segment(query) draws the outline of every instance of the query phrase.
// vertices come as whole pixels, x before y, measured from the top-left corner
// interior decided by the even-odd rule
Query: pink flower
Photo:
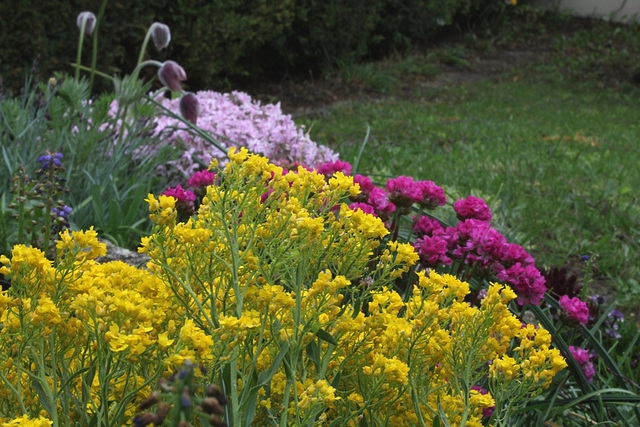
[[[351,199],[357,202],[365,202],[368,200],[370,192],[376,187],[369,177],[358,174],[356,174],[353,178],[355,184],[358,184],[360,188],[360,193],[356,196]]]
[[[486,408],[483,409],[483,417],[487,417],[487,418],[491,417],[491,416],[495,410],[495,404],[494,406]],[[477,391],[482,395],[484,395],[488,394],[488,391],[482,387],[478,385],[475,385],[470,388]]]
[[[423,201],[423,195],[421,186],[410,177],[408,176],[399,176],[399,177],[388,180],[386,184],[386,190],[388,193],[389,200],[395,205],[400,208],[408,208],[413,204]]]
[[[396,206],[391,202],[389,200],[386,192],[382,189],[376,186],[370,193],[367,203],[371,205],[374,209],[377,216],[381,218],[385,222],[396,209]]]
[[[563,310],[563,313],[573,320],[579,323],[584,325],[588,323],[589,317],[589,310],[587,304],[579,299],[578,297],[569,298],[567,295],[562,295],[558,301]]]
[[[427,180],[423,181],[419,181],[415,184],[420,188],[422,199],[419,203],[426,209],[434,209],[439,206],[442,206],[446,204],[446,197],[443,189],[432,181]]]
[[[339,171],[344,173],[346,175],[351,175],[352,167],[349,163],[344,161],[336,160],[337,161],[328,162],[317,165],[315,169],[317,172],[326,176],[330,176]]]
[[[356,202],[349,205],[349,208],[354,211],[359,210],[363,212],[368,214],[375,215],[375,212],[374,207],[366,203],[358,202]]]
[[[492,220],[492,215],[489,207],[483,199],[472,196],[468,196],[467,198],[458,200],[454,204],[454,209],[460,221],[471,218],[489,222]]]
[[[183,189],[180,184],[175,187],[171,189],[171,187],[165,190],[162,195],[174,197],[176,200],[176,209],[182,220],[186,219],[186,218],[194,213],[194,203],[196,199],[196,195],[192,191]]]
[[[595,374],[595,370],[592,361],[590,360],[593,356],[589,351],[578,347],[573,346],[569,346],[569,350],[573,358],[578,364],[582,369],[585,376],[589,382],[592,382],[593,378]]]
[[[215,180],[216,174],[207,170],[203,170],[196,172],[188,179],[187,184],[191,187],[197,188],[201,188],[206,187],[213,184]]]
[[[431,236],[436,232],[443,231],[443,228],[441,224],[437,219],[426,216],[421,216],[418,218],[414,217],[414,221],[415,223],[414,228],[414,232],[417,237],[421,237],[427,235]]]
[[[540,304],[547,289],[545,285],[545,278],[541,275],[539,270],[534,265],[523,266],[518,262],[508,269],[500,271],[496,277],[500,280],[505,282],[513,288],[517,295],[517,301],[520,306],[528,303],[536,305]]]
[[[186,74],[184,70],[179,64],[174,61],[168,61],[164,62],[158,71],[158,77],[161,83],[168,88],[173,91],[180,92],[182,91],[182,84],[181,82],[186,80],[187,78]]]
[[[434,267],[439,264],[452,265],[452,259],[447,256],[447,241],[439,236],[424,236],[416,240],[414,246],[419,255],[421,260],[430,267]]]

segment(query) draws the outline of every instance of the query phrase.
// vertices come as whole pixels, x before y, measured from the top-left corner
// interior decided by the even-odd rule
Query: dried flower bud
[[[172,393],[174,390],[173,386],[172,386],[166,378],[160,378],[158,385],[159,389],[164,393]]]
[[[168,403],[164,402],[159,402],[157,410],[154,419],[154,424],[158,426],[162,425],[169,412],[171,408],[171,407]]]
[[[211,414],[216,414],[220,415],[224,414],[224,410],[222,406],[215,397],[206,397],[201,400],[200,404],[205,412]]]
[[[205,391],[205,395],[211,397],[215,397],[221,405],[225,405],[227,404],[227,400],[224,394],[220,388],[215,384],[211,384],[207,386]]]
[[[152,25],[150,29],[151,37],[155,46],[157,50],[161,50],[169,45],[171,39],[171,35],[169,27],[165,24],[156,22]]]
[[[227,427],[227,424],[222,421],[218,415],[213,414],[209,417],[208,421],[211,426],[218,427]]]
[[[77,25],[80,30],[82,30],[82,25],[85,21],[85,26],[84,31],[87,36],[91,36],[95,27],[96,21],[96,16],[92,12],[86,11],[80,13],[77,18]]]
[[[197,119],[200,114],[200,106],[199,101],[196,95],[190,92],[181,97],[179,106],[182,117],[193,124],[197,124]]]
[[[174,61],[165,61],[162,65],[158,71],[158,77],[162,84],[170,89],[170,90],[179,92],[182,91],[182,86],[181,82],[186,80],[187,76],[183,68],[178,64]]]
[[[141,413],[143,414],[138,414],[134,416],[133,420],[133,426],[136,427],[144,427],[154,422],[154,415],[151,413]]]
[[[159,393],[155,391],[153,392],[152,392],[150,396],[143,400],[138,406],[138,410],[145,410],[149,408],[155,404],[159,401]]]

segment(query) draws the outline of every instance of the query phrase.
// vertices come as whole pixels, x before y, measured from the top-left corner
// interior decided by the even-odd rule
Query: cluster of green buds
[[[137,78],[139,71],[145,66],[150,65],[158,67],[157,77],[166,89],[181,94],[180,105],[180,111],[183,118],[195,125],[200,112],[200,107],[198,99],[195,94],[184,90],[182,84],[187,78],[185,70],[176,62],[169,60],[162,62],[151,60],[144,60],[145,53],[150,39],[158,51],[162,50],[168,46],[171,40],[171,33],[169,28],[166,24],[155,22],[150,26],[144,39],[138,60],[138,64],[132,75]],[[80,61],[80,57],[84,35],[89,36],[92,35],[97,22],[95,15],[88,11],[80,13],[77,18],[77,24],[80,30],[80,40],[76,68],[76,78],[79,78]]]
[[[204,387],[197,384],[194,364],[188,359],[181,370],[169,379],[163,378],[159,380],[158,391],[154,391],[138,405],[139,413],[135,415],[132,421],[134,427],[142,427],[150,425],[159,426],[166,422],[171,426],[186,427],[191,426],[190,422],[195,419],[199,420],[199,425],[209,425],[215,427],[226,427],[227,425],[222,419],[225,413],[225,408],[227,400],[222,390],[216,384],[210,384]],[[206,369],[200,365],[199,370],[206,375]],[[149,410],[155,407],[154,411]]]

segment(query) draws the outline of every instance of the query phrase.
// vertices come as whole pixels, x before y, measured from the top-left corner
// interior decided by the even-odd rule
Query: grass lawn
[[[296,118],[309,128],[313,140],[338,150],[343,160],[353,161],[367,135],[367,143],[357,171],[383,180],[387,176],[410,175],[418,179],[429,179],[446,188],[453,203],[457,197],[471,193],[485,197],[493,208],[497,224],[508,237],[526,246],[536,258],[540,267],[567,266],[571,272],[595,278],[590,293],[610,294],[613,289],[617,290],[619,302],[630,307],[640,306],[640,200],[636,190],[640,185],[640,127],[638,123],[640,108],[640,90],[631,83],[605,81],[602,70],[609,67],[620,73],[615,66],[621,55],[610,55],[570,48],[584,41],[579,37],[544,33],[549,51],[524,67],[514,67],[493,78],[467,83],[437,87],[415,80],[409,91],[406,86],[396,82],[373,98],[353,99]],[[599,36],[590,35],[589,40],[610,39],[627,43],[616,48],[630,50],[628,32],[636,32],[638,28],[596,24]],[[392,71],[402,68],[405,59],[390,67],[389,62],[364,69],[370,81],[397,80]],[[466,52],[459,47],[449,46],[421,58],[425,66],[445,57],[442,52]],[[461,67],[468,68],[467,61],[460,60]]]

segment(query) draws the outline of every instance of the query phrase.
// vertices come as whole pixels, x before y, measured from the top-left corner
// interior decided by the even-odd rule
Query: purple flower
[[[200,105],[198,99],[196,95],[190,92],[188,92],[181,97],[179,107],[181,115],[184,119],[194,124],[197,124],[197,120],[200,114]]]
[[[67,222],[68,218],[72,211],[72,208],[66,205],[61,206],[63,207],[56,207],[52,208],[52,212],[56,217],[57,218],[61,218]]]
[[[82,31],[82,26],[84,22],[84,31],[87,36],[91,36],[95,27],[96,21],[96,16],[92,12],[86,11],[80,13],[77,17],[77,24],[78,28]]]
[[[569,298],[567,295],[562,295],[558,301],[563,310],[563,313],[571,319],[579,323],[584,325],[588,323],[589,317],[589,310],[587,304],[579,299],[578,297]]]
[[[386,184],[386,190],[388,193],[388,197],[391,202],[399,208],[407,208],[415,203],[422,202],[423,198],[423,194],[421,185],[414,181],[412,177],[406,176],[399,176],[399,177],[388,180]]]
[[[582,369],[585,376],[589,382],[592,382],[593,378],[595,374],[595,370],[592,361],[590,360],[593,356],[588,350],[578,347],[573,346],[569,346],[569,350],[573,358],[578,364]]]
[[[52,164],[56,167],[61,167],[61,160],[63,157],[63,153],[55,153],[53,154],[46,154],[41,156],[36,160],[39,162],[42,169],[48,169]]]
[[[335,160],[337,161],[326,162],[316,166],[316,170],[317,172],[326,176],[330,176],[339,171],[344,173],[346,175],[351,175],[352,169],[352,165],[345,161]]]
[[[468,196],[467,198],[458,200],[454,204],[454,209],[459,220],[462,220],[471,218],[483,221],[490,222],[492,218],[492,215],[489,207],[483,199],[472,196]]]
[[[173,91],[180,92],[182,91],[182,84],[181,82],[186,80],[187,78],[186,74],[184,70],[179,64],[174,61],[168,61],[164,62],[158,71],[158,77],[161,83],[168,88]]]
[[[171,35],[169,27],[165,24],[157,22],[150,27],[150,32],[152,40],[157,50],[161,50],[169,45],[171,39]]]
[[[446,197],[443,189],[432,181],[427,180],[423,181],[419,181],[415,184],[419,187],[423,199],[419,202],[422,207],[432,210],[439,206],[442,206],[446,204]]]

